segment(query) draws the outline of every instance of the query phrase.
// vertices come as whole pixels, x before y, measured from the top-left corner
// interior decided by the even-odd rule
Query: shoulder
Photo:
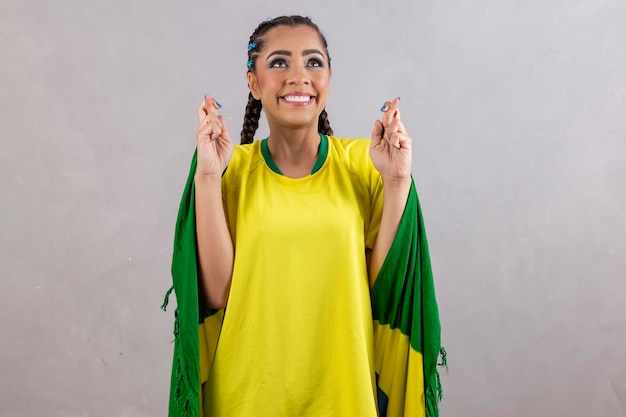
[[[259,141],[255,141],[254,143],[242,145],[238,144],[234,145],[233,154],[230,164],[235,164],[244,163],[252,158],[256,152],[259,147]]]
[[[253,143],[244,145],[234,145],[233,154],[226,170],[223,176],[222,183],[228,188],[235,186],[239,183],[242,176],[246,176],[255,171],[261,162],[260,141],[254,141]]]
[[[362,173],[369,172],[375,170],[369,154],[370,140],[363,138],[340,138],[329,135],[329,151],[336,162],[345,165],[350,171]]]
[[[378,195],[379,191],[382,187],[382,179],[379,173],[374,166],[369,153],[370,143],[370,139],[360,138],[348,139],[350,138],[338,138],[333,136],[329,136],[329,157],[333,160],[336,165],[340,166],[352,176],[352,182],[370,195]]]
[[[369,150],[370,140],[365,138],[345,138],[333,136],[328,136],[329,143],[342,150],[349,153],[354,152],[360,153]]]

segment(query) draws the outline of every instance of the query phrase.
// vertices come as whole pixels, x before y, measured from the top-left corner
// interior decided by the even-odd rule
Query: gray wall
[[[333,58],[333,76],[328,112],[337,135],[368,136],[382,102],[399,94],[405,123],[415,143],[413,171],[426,215],[443,326],[443,341],[449,353],[449,373],[443,376],[442,416],[626,416],[626,3],[617,0],[393,1],[384,2],[275,0],[270,2],[216,1],[211,2],[31,1],[0,0],[0,268],[2,288],[0,295],[0,416],[165,416],[168,392],[173,316],[158,309],[169,285],[173,232],[178,203],[195,143],[196,110],[206,89],[220,100],[231,131],[239,131],[247,93],[245,80],[247,39],[256,24],[267,17],[292,13],[310,15],[325,30]]]

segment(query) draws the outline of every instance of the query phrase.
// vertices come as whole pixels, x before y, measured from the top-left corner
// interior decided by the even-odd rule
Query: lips
[[[312,101],[316,97],[314,96],[309,94],[303,93],[290,93],[279,97],[282,99],[291,104],[307,104]]]

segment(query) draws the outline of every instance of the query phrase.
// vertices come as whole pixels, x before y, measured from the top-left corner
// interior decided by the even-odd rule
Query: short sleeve
[[[372,171],[370,175],[370,209],[369,224],[366,224],[365,237],[365,245],[366,249],[373,249],[374,244],[380,228],[383,206],[384,188],[382,179],[377,171],[372,167]]]

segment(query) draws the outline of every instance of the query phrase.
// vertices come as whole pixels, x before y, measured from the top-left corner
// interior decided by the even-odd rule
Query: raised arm
[[[369,274],[370,286],[372,286],[395,238],[405,207],[411,184],[411,164],[412,160],[411,145],[411,139],[401,121],[398,107],[399,103],[399,97],[390,102],[386,102],[382,109],[384,113],[382,121],[376,120],[372,135],[372,139],[370,147],[370,156],[375,167],[379,172],[383,180],[384,192],[383,208],[380,227],[369,261]]]
[[[223,205],[221,183],[222,174],[230,161],[233,151],[233,143],[229,135],[227,127],[223,119],[217,111],[222,106],[208,95],[198,110],[199,125],[196,132],[197,142],[197,166],[194,178],[195,186],[195,199],[196,225],[199,265],[199,272],[201,279],[201,286],[208,306],[215,309],[224,308],[227,302],[233,267],[234,255],[234,250],[227,224]]]

